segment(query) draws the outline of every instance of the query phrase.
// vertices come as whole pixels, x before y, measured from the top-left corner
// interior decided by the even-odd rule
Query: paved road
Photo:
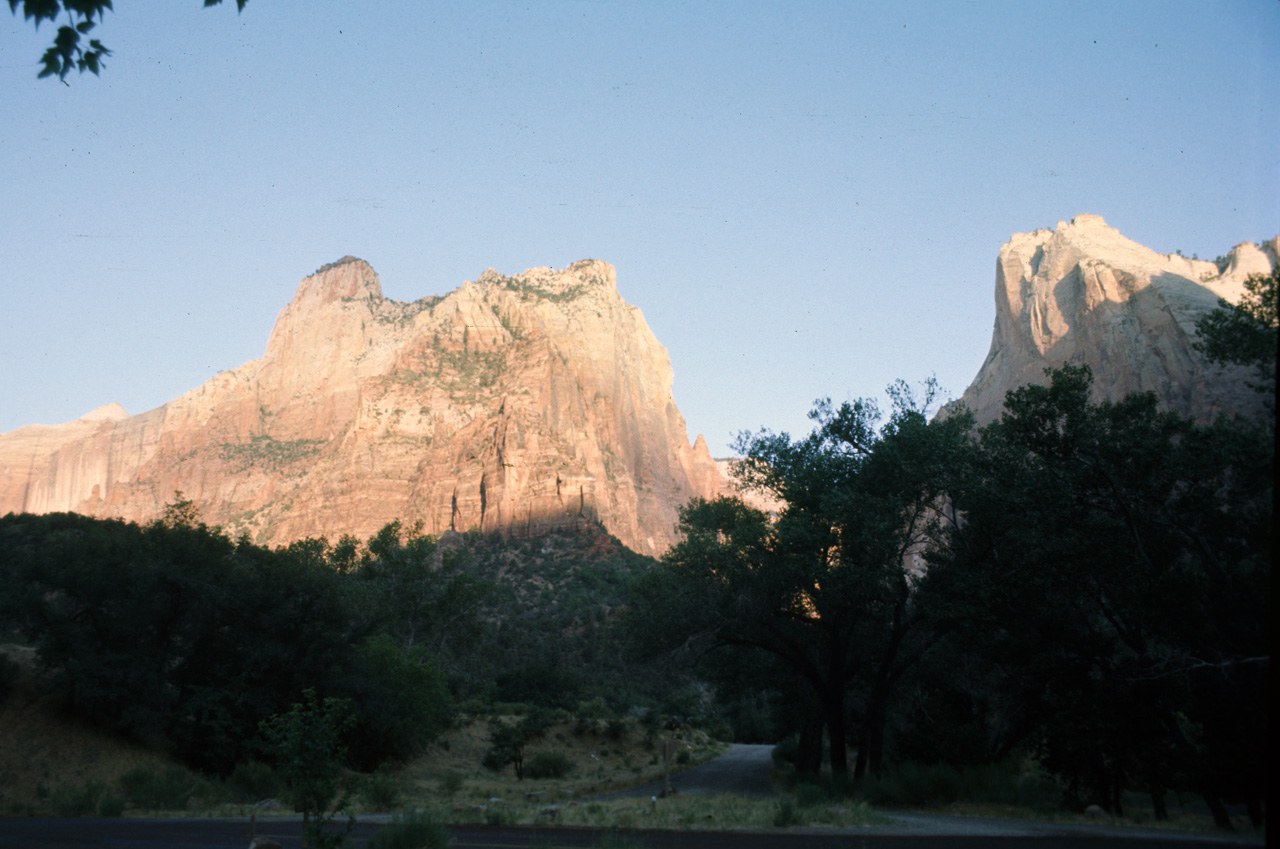
[[[723,794],[732,794],[758,798],[779,795],[772,783],[772,745],[731,744],[722,756],[673,776],[672,785],[679,794],[693,796]],[[660,794],[664,788],[661,781],[604,797],[604,798],[647,797]]]
[[[1163,845],[1183,849],[1223,849],[1234,841],[1209,835],[1128,831],[1084,826],[1069,827],[1021,823],[991,825],[1000,821],[974,821],[967,818],[929,818],[931,823],[908,822],[895,826],[821,833],[788,831],[749,832],[657,831],[618,831],[618,836],[643,849],[849,849],[856,846],[871,849],[974,849],[991,845],[1001,849],[1152,849]],[[168,820],[0,818],[0,847],[7,849],[82,849],[86,847],[154,849],[245,849],[248,843],[248,824],[244,821],[205,819]],[[611,832],[598,829],[460,826],[451,829],[451,846],[496,849],[535,847],[542,849],[581,849],[600,845]],[[289,849],[301,847],[299,820],[260,820],[258,833],[273,836]],[[362,822],[352,835],[354,847],[363,847],[379,825]],[[939,831],[939,820],[965,820]]]

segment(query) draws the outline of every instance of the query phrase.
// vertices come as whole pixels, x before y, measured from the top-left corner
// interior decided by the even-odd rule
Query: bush
[[[377,635],[364,640],[355,650],[352,664],[339,677],[337,691],[339,695],[348,698],[354,707],[355,724],[344,736],[349,759],[358,769],[368,770],[385,761],[401,762],[417,754],[451,722],[452,710],[445,679],[430,654],[420,647],[402,648],[386,635]]]
[[[431,815],[419,812],[406,814],[396,817],[376,832],[367,844],[370,849],[445,849],[449,841],[448,829]]]
[[[147,810],[167,810],[184,808],[189,797],[194,794],[200,783],[199,779],[182,767],[170,766],[158,771],[150,766],[138,766],[123,774],[118,782],[126,800],[133,803],[136,807]]]
[[[543,751],[532,754],[525,766],[525,772],[531,779],[556,779],[563,778],[571,772],[575,765],[563,752],[547,751]]]
[[[602,698],[597,697],[590,700],[579,702],[574,712],[575,718],[574,734],[580,735],[589,730],[594,731],[598,721],[612,719],[615,715]]]
[[[107,788],[101,783],[94,780],[83,785],[75,786],[62,784],[55,788],[51,794],[51,802],[54,812],[61,817],[73,817],[90,816],[96,813]]]
[[[464,778],[462,774],[453,770],[448,770],[440,778],[438,786],[439,792],[447,797],[452,798],[463,786]]]
[[[362,794],[369,807],[376,812],[385,813],[393,810],[401,804],[402,799],[399,783],[392,777],[381,769],[368,776],[363,783]]]
[[[238,800],[252,802],[281,796],[284,790],[284,783],[269,765],[251,760],[238,763],[227,780],[227,784]]]
[[[125,800],[119,794],[108,792],[101,797],[98,806],[98,815],[104,817],[121,817],[125,808]]]
[[[798,754],[798,734],[794,734],[778,742],[771,751],[771,755],[775,768],[781,768],[785,765],[795,765]]]
[[[977,767],[956,767],[944,764],[926,765],[904,763],[880,776],[865,776],[858,784],[858,795],[873,805],[942,806],[957,802],[1012,805],[1037,810],[1051,810],[1058,806],[1059,792],[1052,780],[1035,770],[1022,767],[1014,761]]]

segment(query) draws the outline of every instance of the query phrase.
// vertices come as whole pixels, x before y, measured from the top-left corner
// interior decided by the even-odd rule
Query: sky
[[[1009,237],[1090,212],[1151,249],[1209,258],[1280,233],[1280,2],[651,2],[350,2],[346,0],[251,0],[204,9],[200,0],[119,0],[94,32],[113,52],[99,77],[35,78],[55,29],[0,14],[0,431],[72,420],[109,401],[140,414],[262,354],[276,316],[306,274],[349,253],[370,262],[387,297],[405,301],[449,292],[491,267],[507,274],[595,257],[615,265],[621,297],[639,308],[673,362],[675,398],[693,437],[702,432],[714,456],[728,456],[736,433],[764,428],[804,435],[814,399],[877,397],[898,377],[915,383],[931,375],[954,397],[972,381],[990,346],[996,254]]]

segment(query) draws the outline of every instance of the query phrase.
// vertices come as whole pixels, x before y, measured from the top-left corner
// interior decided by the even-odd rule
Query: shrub
[[[771,752],[771,755],[775,768],[780,768],[786,765],[794,765],[797,759],[798,751],[798,735],[794,734],[776,743]]]
[[[803,781],[796,786],[795,793],[797,805],[803,808],[815,806],[827,802],[844,799],[848,796],[848,785],[842,780],[829,775],[824,775],[815,780]]]
[[[448,770],[440,777],[438,788],[441,794],[451,798],[462,788],[464,779],[461,773],[452,770]]]
[[[402,798],[399,784],[393,777],[379,769],[367,777],[363,783],[362,794],[369,807],[376,812],[388,812],[393,810],[401,804]]]
[[[261,762],[251,760],[238,763],[226,782],[232,792],[239,800],[252,802],[270,798],[276,798],[283,794],[284,787],[283,782],[271,767]]]
[[[944,806],[958,801],[985,804],[1005,804],[1049,811],[1058,805],[1058,789],[1051,780],[1035,770],[1026,769],[1015,762],[1010,762],[972,767],[957,767],[945,764],[931,765],[904,763],[878,777],[869,775],[863,778],[858,785],[858,795],[873,805]]]
[[[563,752],[547,751],[543,751],[532,754],[525,766],[525,773],[532,779],[556,779],[563,778],[571,772],[575,765]]]
[[[148,766],[138,766],[123,774],[118,782],[126,800],[131,802],[138,808],[150,810],[184,809],[187,799],[197,790],[199,779],[180,766],[169,766],[160,771]]]
[[[51,792],[51,802],[55,813],[61,817],[72,817],[91,816],[98,810],[99,804],[105,792],[105,785],[96,781],[90,781],[83,785],[76,786],[61,784]]]
[[[449,834],[447,828],[430,814],[420,812],[405,814],[394,818],[376,832],[367,844],[370,849],[445,849],[449,841]]]
[[[106,792],[101,798],[98,804],[98,815],[104,817],[121,817],[125,808],[125,800],[119,794],[111,792]]]

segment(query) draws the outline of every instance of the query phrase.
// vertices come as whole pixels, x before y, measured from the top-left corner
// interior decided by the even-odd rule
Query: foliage
[[[225,782],[238,801],[253,802],[280,796],[283,788],[283,781],[269,765],[255,760],[245,760],[237,764]]]
[[[525,776],[524,749],[528,743],[542,736],[546,728],[546,720],[537,712],[533,712],[514,724],[496,721],[491,726],[489,738],[490,747],[485,753],[482,763],[488,769],[499,771],[509,764],[513,767],[517,780],[523,780]]]
[[[428,742],[447,727],[450,716],[450,697],[443,677],[430,654],[422,646],[400,647],[388,634],[379,634],[367,638],[357,647],[334,681],[334,691],[350,700],[355,707],[356,722],[346,737],[352,764],[367,771],[384,762],[402,762],[418,754]]]
[[[1280,264],[1269,275],[1251,274],[1245,282],[1245,293],[1238,305],[1220,299],[1218,308],[1198,321],[1196,327],[1197,340],[1196,347],[1212,362],[1254,366],[1261,382],[1256,389],[1274,394],[1277,362],[1279,356],[1277,300],[1280,289]]]
[[[393,810],[401,804],[402,800],[401,791],[399,783],[394,777],[380,768],[364,779],[361,794],[368,808],[377,812],[385,812]]]
[[[682,540],[665,555],[661,567],[640,580],[632,636],[642,652],[693,648],[698,652],[731,651],[741,655],[739,666],[760,666],[763,656],[781,660],[801,734],[800,771],[818,771],[822,726],[827,728],[832,772],[841,776],[847,771],[846,692],[856,684],[866,698],[854,775],[880,768],[888,701],[899,678],[930,644],[919,626],[923,612],[913,601],[919,579],[908,557],[936,536],[941,525],[942,471],[966,446],[970,421],[964,414],[929,423],[924,413],[935,392],[931,382],[921,404],[902,383],[890,388],[895,411],[881,430],[875,403],[863,400],[836,407],[821,401],[810,415],[819,425],[809,437],[795,442],[786,434],[743,435],[739,476],[744,484],[762,490],[786,504],[775,520],[735,498],[693,502],[681,513]]]
[[[120,777],[119,786],[126,799],[138,808],[145,810],[170,810],[184,808],[188,798],[200,787],[200,779],[179,766],[170,766],[160,770],[146,766],[137,766]]]
[[[397,623],[397,617],[378,608],[388,600],[377,580],[363,580],[339,570],[353,555],[350,544],[308,540],[274,551],[232,540],[200,523],[189,503],[180,498],[166,510],[166,518],[145,527],[66,514],[0,517],[0,613],[22,640],[34,646],[50,687],[75,714],[137,738],[160,741],[194,767],[226,773],[252,754],[260,721],[287,709],[307,687],[321,686],[361,698],[361,709],[349,738],[353,756],[366,766],[414,752],[447,722],[450,701],[428,650],[373,639],[376,627]]]
[[[37,76],[41,78],[56,75],[63,81],[73,68],[82,73],[87,70],[98,76],[105,56],[111,55],[111,51],[95,38],[89,40],[87,49],[81,45],[81,36],[89,33],[103,20],[105,12],[113,9],[112,0],[9,0],[12,14],[16,14],[21,5],[24,19],[33,20],[37,29],[44,20],[52,22],[65,12],[69,24],[58,27],[53,44],[42,56],[43,68]],[[223,0],[203,0],[206,7],[220,4]],[[236,0],[238,9],[242,11],[248,0]]]
[[[532,779],[557,779],[566,777],[574,768],[574,763],[565,753],[556,751],[540,751],[531,755],[525,768],[525,773]]]
[[[445,849],[449,842],[449,834],[447,828],[433,815],[423,812],[411,812],[393,818],[387,824],[376,831],[368,843],[369,849]]]
[[[1045,811],[1056,809],[1061,791],[1051,779],[1034,768],[1026,769],[1015,760],[1004,763],[965,767],[946,764],[925,765],[909,762],[898,764],[879,776],[870,776],[858,785],[857,795],[871,804],[880,806],[942,807],[959,803],[1007,805],[1027,809]]]
[[[454,770],[448,770],[442,774],[439,781],[438,788],[439,792],[446,797],[451,798],[463,787],[464,779],[462,774]]]
[[[354,825],[354,818],[349,818],[345,829],[336,837],[327,828],[335,811],[345,808],[351,796],[352,786],[343,780],[341,738],[354,721],[347,701],[333,698],[319,699],[313,689],[303,691],[303,701],[293,705],[288,712],[274,716],[262,723],[262,733],[282,775],[289,784],[295,808],[302,813],[304,842],[308,846],[340,845]]]
[[[1134,394],[1118,402],[1089,403],[1091,376],[1086,368],[1063,367],[1047,386],[1029,386],[1009,393],[1003,419],[983,430],[981,452],[954,477],[949,492],[966,520],[950,530],[950,545],[934,556],[929,604],[939,619],[949,622],[969,651],[991,663],[998,690],[989,707],[999,716],[993,727],[1008,746],[1022,739],[1035,745],[1046,768],[1062,778],[1073,805],[1097,803],[1119,814],[1123,787],[1133,784],[1150,791],[1159,812],[1165,787],[1198,789],[1223,823],[1222,795],[1242,799],[1259,811],[1267,766],[1257,741],[1266,738],[1274,459],[1272,435],[1263,427],[1233,419],[1202,426],[1159,409],[1152,394]]]
[[[220,458],[229,462],[229,469],[234,473],[239,473],[252,469],[267,470],[275,472],[313,456],[319,451],[325,440],[319,439],[277,440],[266,434],[252,436],[248,442],[222,443],[220,450]]]

